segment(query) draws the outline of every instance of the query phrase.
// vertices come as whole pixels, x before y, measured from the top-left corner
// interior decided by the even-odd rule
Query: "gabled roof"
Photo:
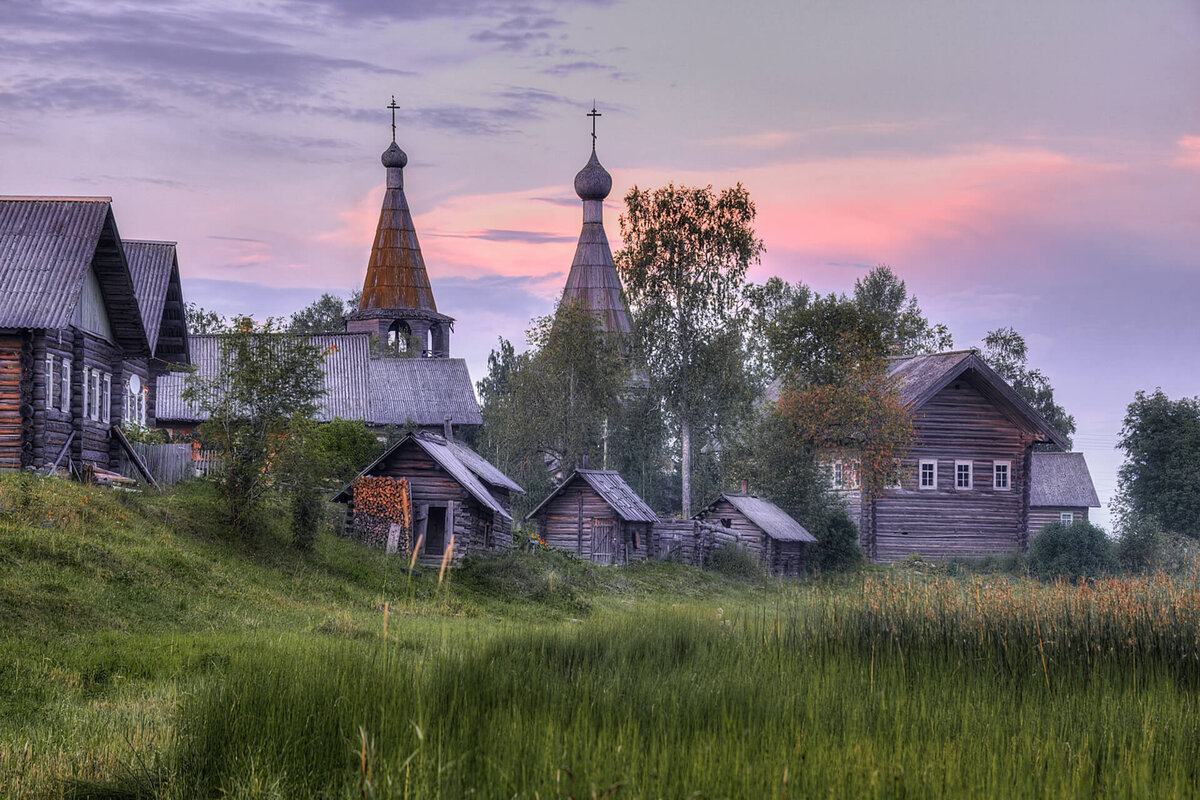
[[[45,329],[68,328],[89,268],[94,271],[106,304],[115,338],[130,353],[148,352],[146,336],[129,269],[111,208],[111,197],[27,197],[5,196],[0,197],[0,327]]]
[[[1052,442],[1065,450],[1068,446],[1067,440],[1055,429],[1022,397],[1001,377],[984,362],[976,350],[965,350],[926,355],[896,357],[891,359],[888,374],[895,379],[903,402],[912,410],[917,410],[953,381],[961,377],[971,380],[984,395],[1009,411],[1010,415],[1024,421],[1047,441]]]
[[[443,424],[445,416],[450,415],[454,424],[467,425],[482,425],[482,419],[465,360],[445,358],[380,358],[369,361],[370,392],[372,399],[372,421],[380,425],[392,424],[403,425],[409,422],[424,426]]]
[[[1032,453],[1030,479],[1030,495],[1029,506],[1034,507],[1097,507],[1101,505],[1083,454],[1076,452],[1036,452]]]
[[[173,269],[177,266],[176,243],[172,242],[125,240],[124,247],[134,286],[135,295],[141,312],[150,349],[152,353],[156,348],[167,292]]]
[[[722,493],[719,499],[725,499],[754,524],[774,539],[781,541],[797,541],[815,543],[817,539],[793,518],[773,503],[753,495],[729,493]],[[716,504],[719,500],[710,505],[709,508]]]
[[[578,469],[569,477],[525,517],[530,520],[549,502],[564,491],[577,479],[585,481],[624,521],[658,523],[658,518],[653,511],[631,488],[617,472],[596,470]]]
[[[359,420],[375,425],[400,425],[441,426],[448,414],[456,425],[479,425],[482,420],[465,361],[461,359],[371,358],[369,335],[364,333],[312,335],[308,340],[324,349],[325,393],[319,402],[318,420],[327,421],[337,418]],[[158,378],[156,417],[163,420],[204,421],[206,415],[184,403],[180,396],[186,385],[186,375],[175,373]],[[219,371],[221,333],[188,336],[192,362],[201,376],[211,376]]]
[[[414,432],[405,436],[360,473],[354,480],[367,475],[399,449],[410,442],[421,448],[455,479],[465,489],[483,505],[506,519],[512,518],[484,485],[485,481],[496,486],[503,486],[523,494],[523,490],[492,465],[464,444],[453,440],[449,442],[440,435],[422,432]],[[353,480],[332,497],[333,502],[347,502],[352,496]],[[503,482],[496,480],[497,475]],[[471,454],[464,459],[466,453]]]

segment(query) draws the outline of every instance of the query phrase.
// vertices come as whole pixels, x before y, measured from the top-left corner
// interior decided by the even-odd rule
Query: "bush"
[[[1062,577],[1073,581],[1100,576],[1114,571],[1117,565],[1110,541],[1102,530],[1085,521],[1078,521],[1068,526],[1058,523],[1047,524],[1033,539],[1029,559],[1031,571],[1039,577],[1046,579]]]
[[[858,542],[859,532],[858,527],[844,510],[838,509],[830,512],[817,522],[810,531],[818,541],[810,547],[809,566],[818,572],[825,573],[852,570],[863,563],[863,554]]]
[[[298,486],[292,494],[292,533],[293,543],[299,550],[310,551],[315,543],[325,505],[322,493],[317,489],[310,486]]]
[[[716,547],[709,556],[706,566],[711,570],[727,577],[749,580],[756,580],[766,577],[766,572],[753,553],[741,546],[727,544]]]
[[[1162,564],[1164,553],[1165,539],[1163,531],[1156,521],[1151,518],[1141,518],[1131,521],[1127,519],[1122,523],[1116,546],[1116,556],[1121,568],[1126,571],[1134,573],[1151,571]]]

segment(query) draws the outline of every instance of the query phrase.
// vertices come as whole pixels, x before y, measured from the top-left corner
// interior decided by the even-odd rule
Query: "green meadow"
[[[22,476],[0,478],[0,798],[455,798],[1176,797],[1200,792],[1200,587],[1195,576],[1113,579],[1075,587],[1004,576],[954,576],[939,568],[895,568],[797,584],[769,580],[744,570],[702,571],[671,563],[599,569],[560,553],[512,553],[469,561],[439,582],[437,573],[409,576],[398,561],[324,534],[310,555],[291,550],[280,530],[236,537],[220,532],[213,496],[199,483],[159,495],[135,495]]]

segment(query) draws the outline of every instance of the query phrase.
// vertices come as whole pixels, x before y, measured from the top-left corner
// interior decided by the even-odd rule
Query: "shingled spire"
[[[612,189],[612,178],[598,160],[595,147],[595,119],[599,114],[594,107],[589,115],[593,122],[593,145],[590,159],[574,180],[575,191],[583,202],[583,225],[576,252],[563,294],[563,302],[572,302],[591,309],[597,316],[604,333],[624,335],[631,331],[628,310],[622,295],[622,288],[603,225],[603,202]]]
[[[449,334],[454,320],[438,312],[403,186],[403,170],[409,158],[395,141],[394,111],[397,107],[393,99],[393,141],[380,157],[386,172],[386,187],[379,220],[369,260],[359,308],[348,320],[347,329],[351,332],[367,332],[385,339],[401,350],[415,350],[417,355],[449,357]]]

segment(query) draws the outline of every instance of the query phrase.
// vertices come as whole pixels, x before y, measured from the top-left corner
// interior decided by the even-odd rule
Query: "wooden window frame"
[[[938,487],[938,463],[937,459],[920,459],[918,462],[918,489],[925,491],[935,491]],[[925,484],[924,479],[924,469],[927,465],[932,467],[932,484]]]
[[[903,459],[894,459],[892,472],[889,478],[889,481],[885,488],[892,490],[899,490],[903,488]]]
[[[112,375],[109,373],[104,373],[101,377],[102,386],[101,389],[101,397],[102,401],[101,408],[101,415],[103,422],[107,424],[111,423],[111,387]]]
[[[955,460],[954,477],[954,486],[957,491],[969,491],[974,488],[973,481],[973,460]],[[967,478],[967,485],[964,486],[960,484],[960,468],[965,466],[967,470],[966,474]]]
[[[1072,511],[1061,511],[1059,514],[1059,520],[1060,524],[1067,526],[1073,525],[1075,521],[1075,513]]]
[[[88,366],[83,366],[81,381],[82,395],[82,415],[83,419],[88,419],[90,410],[89,402],[91,389],[90,382],[90,374],[91,370]]]
[[[46,359],[45,400],[45,409],[50,410],[55,410],[54,399],[55,386],[54,367],[55,360],[53,354],[47,354]]]
[[[64,358],[62,361],[62,373],[60,389],[61,399],[61,410],[67,414],[71,414],[71,382],[72,362]]]
[[[1005,460],[993,461],[993,490],[1006,492],[1011,491],[1012,485],[1012,472],[1011,461]],[[998,478],[1003,468],[1004,482],[1003,486],[998,485]]]
[[[840,459],[831,463],[831,471],[830,476],[832,489],[839,490],[846,488],[844,478],[843,463]]]

